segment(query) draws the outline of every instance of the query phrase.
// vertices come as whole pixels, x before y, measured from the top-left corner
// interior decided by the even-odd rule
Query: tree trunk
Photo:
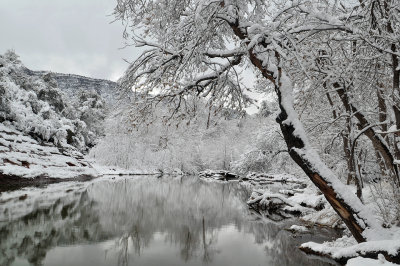
[[[333,175],[325,165],[321,165],[320,158],[314,156],[316,155],[309,156],[306,145],[305,146],[306,140],[294,133],[299,129],[295,127],[300,124],[298,119],[289,123],[287,110],[283,103],[287,101],[284,95],[281,91],[281,86],[278,84],[274,86],[278,95],[281,112],[276,121],[279,123],[287,145],[291,158],[300,166],[310,179],[319,189],[333,208],[342,219],[354,237],[359,242],[364,242],[366,239],[362,234],[365,229],[372,226],[369,221],[369,217],[363,217],[361,210],[362,209],[360,200],[347,188],[342,184],[340,180],[331,180]],[[333,187],[333,183],[338,186]]]
[[[359,130],[363,132],[370,140],[375,150],[379,153],[385,164],[385,168],[391,171],[391,175],[394,182],[398,185],[399,183],[399,175],[397,166],[394,163],[394,156],[393,156],[384,140],[380,135],[376,133],[373,127],[369,122],[362,112],[355,107],[351,102],[348,95],[347,88],[336,82],[332,84],[339,96],[346,110],[350,113],[354,114],[354,118],[355,116],[359,122],[358,125]]]
[[[378,111],[379,123],[384,123],[380,126],[383,132],[387,132],[388,131],[387,120],[387,109],[383,91],[384,91],[384,83],[383,85],[381,81],[378,81],[377,84],[377,91],[376,91],[378,103]],[[382,176],[386,176],[386,169],[384,160],[381,155],[378,151],[375,151],[376,159],[377,157],[377,162],[380,168]],[[381,135],[389,146],[389,138],[388,134]]]
[[[367,209],[350,189],[344,185],[322,161],[317,153],[313,151],[308,142],[303,126],[296,113],[293,106],[292,91],[292,85],[290,80],[279,66],[277,70],[270,70],[257,55],[253,47],[249,49],[248,55],[251,62],[258,69],[265,78],[273,82],[279,101],[280,113],[277,119],[281,129],[291,157],[303,170],[310,179],[319,189],[336,212],[344,222],[358,243],[366,241],[363,231],[368,228],[374,228],[379,226],[377,222],[372,216]],[[250,42],[247,37],[247,33],[244,29],[239,27],[238,19],[234,22],[228,22],[236,36],[248,45]],[[280,61],[280,55],[275,53],[276,60]],[[259,45],[267,47],[267,43],[260,42]],[[221,5],[225,5],[223,1]]]
[[[390,49],[392,52],[391,56],[392,70],[393,75],[392,80],[393,91],[395,102],[398,104],[393,106],[395,117],[396,128],[399,129],[400,127],[400,111],[398,107],[396,107],[400,105],[398,103],[400,95],[400,72],[399,57],[395,54],[398,50],[395,42],[390,45]],[[395,155],[396,159],[400,159],[400,153],[397,138],[397,132],[394,137]],[[390,5],[387,0],[383,2],[385,17],[389,18],[390,9]],[[390,19],[388,18],[386,28],[389,33],[392,34],[394,33],[393,27]],[[398,182],[397,184],[399,187],[400,185]]]
[[[350,137],[351,127],[350,122],[351,124],[351,118],[350,116],[346,118],[346,130],[341,133],[341,135],[343,143],[343,150],[345,155],[348,172],[347,181],[347,185],[350,185],[351,182],[356,179],[355,175],[355,171],[354,160],[352,160],[351,151],[351,142]],[[332,108],[332,113],[333,117],[335,120],[338,118],[337,113],[334,109],[334,105],[331,97],[328,91],[326,83],[326,81],[323,85],[325,90],[327,91],[326,94],[329,103]]]
[[[384,86],[379,81],[378,84],[377,90],[376,92],[378,101],[379,121],[380,123],[384,123],[381,126],[383,132],[385,132],[388,130],[387,121],[387,109],[385,100],[383,94]],[[384,139],[387,141],[387,138]]]
[[[400,158],[400,150],[398,145],[398,141],[397,141],[400,137],[400,133],[398,132],[397,131],[394,135],[394,146],[396,159],[399,160]],[[396,130],[399,130],[400,128],[400,111],[398,107],[394,105],[393,107],[394,115],[395,113]]]

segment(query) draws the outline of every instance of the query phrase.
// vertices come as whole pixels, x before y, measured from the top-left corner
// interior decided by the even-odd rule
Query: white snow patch
[[[47,177],[64,179],[67,178],[73,178],[86,175],[89,176],[97,176],[97,172],[93,168],[87,161],[83,160],[83,155],[71,146],[64,146],[61,151],[51,143],[40,144],[35,140],[12,127],[0,123],[0,174],[16,176],[23,178]]]
[[[310,231],[306,228],[308,227],[296,225],[293,225],[288,229],[294,232],[304,233]]]
[[[381,265],[383,266],[398,265],[387,261],[386,260],[382,254],[380,254],[379,253],[377,261],[376,259],[372,259],[359,257],[353,258],[348,261],[346,265],[349,266],[376,266]]]
[[[368,252],[386,252],[390,255],[394,256],[397,255],[400,248],[400,238],[395,238],[388,240],[369,241],[361,243],[357,243],[354,238],[345,236],[332,242],[325,242],[321,244],[316,243],[312,242],[308,242],[301,245],[301,247],[313,249],[311,250],[324,254],[326,254],[335,259],[346,258],[350,258],[365,254]]]

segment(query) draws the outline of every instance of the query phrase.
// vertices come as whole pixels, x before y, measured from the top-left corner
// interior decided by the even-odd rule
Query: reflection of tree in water
[[[211,246],[216,239],[217,230],[223,226],[232,222],[240,224],[246,211],[247,207],[242,199],[238,198],[241,190],[236,184],[229,184],[205,183],[195,178],[187,178],[163,179],[143,178],[128,182],[107,182],[97,183],[88,189],[91,198],[98,202],[97,208],[101,219],[101,227],[105,230],[111,230],[114,235],[123,235],[126,239],[116,242],[120,255],[129,250],[125,247],[130,246],[137,255],[141,250],[147,247],[153,238],[155,233],[161,233],[167,243],[180,247],[182,260],[187,261],[194,257],[203,256],[205,262],[211,261],[214,252]]]
[[[41,265],[48,251],[55,246],[88,243],[96,243],[116,238],[114,247],[104,251],[106,257],[116,253],[119,265],[126,265],[145,250],[156,236],[161,236],[167,244],[178,247],[182,260],[187,261],[198,257],[205,263],[211,263],[217,252],[218,233],[225,225],[234,225],[237,230],[254,235],[256,243],[265,244],[266,255],[271,257],[275,265],[291,265],[299,259],[304,261],[288,234],[282,232],[282,225],[249,220],[246,201],[249,193],[235,183],[225,183],[205,182],[195,178],[186,177],[180,178],[141,178],[122,180],[104,180],[91,183],[83,190],[69,193],[55,201],[48,199],[45,205],[39,204],[24,215],[0,224],[0,265],[9,265],[18,257],[26,258],[32,265]],[[46,194],[37,200],[37,202],[46,202]],[[6,207],[12,203],[4,203]],[[286,254],[290,254],[287,259]]]
[[[118,239],[116,245],[121,248],[120,249],[118,256],[118,265],[124,266],[128,265],[129,259],[129,243],[130,235],[125,235]]]
[[[203,225],[203,235],[202,233],[203,239],[203,262],[208,263],[210,263],[211,262],[214,255],[217,251],[212,246],[212,244],[217,242],[216,236],[215,232],[211,232],[208,242],[207,243],[206,236],[206,230],[204,216],[202,221]]]

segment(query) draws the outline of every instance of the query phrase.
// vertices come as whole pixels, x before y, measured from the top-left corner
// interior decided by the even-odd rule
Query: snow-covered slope
[[[9,51],[0,56],[0,190],[17,184],[20,186],[40,182],[48,183],[64,179],[90,178],[98,175],[92,166],[84,160],[81,152],[86,152],[96,144],[98,138],[103,136],[103,122],[107,112],[106,103],[93,87],[80,88],[71,95],[59,88],[58,83],[51,74],[37,75],[29,75],[15,53]]]
[[[81,153],[71,146],[69,147],[58,148],[51,143],[40,143],[31,137],[17,130],[11,126],[0,124],[0,191],[16,186],[22,186],[31,184],[35,182],[47,183],[59,181],[59,179],[69,180],[74,179],[89,179],[94,177],[98,174],[89,163],[85,161]]]

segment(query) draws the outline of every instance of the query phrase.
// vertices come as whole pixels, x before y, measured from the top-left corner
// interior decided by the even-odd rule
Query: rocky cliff
[[[77,91],[82,90],[94,90],[108,103],[114,103],[118,98],[118,83],[108,80],[92,78],[73,74],[69,74],[59,73],[47,71],[33,71],[27,68],[24,71],[28,74],[32,76],[43,76],[50,73],[52,77],[56,80],[58,87],[63,91],[69,96],[73,97]]]

